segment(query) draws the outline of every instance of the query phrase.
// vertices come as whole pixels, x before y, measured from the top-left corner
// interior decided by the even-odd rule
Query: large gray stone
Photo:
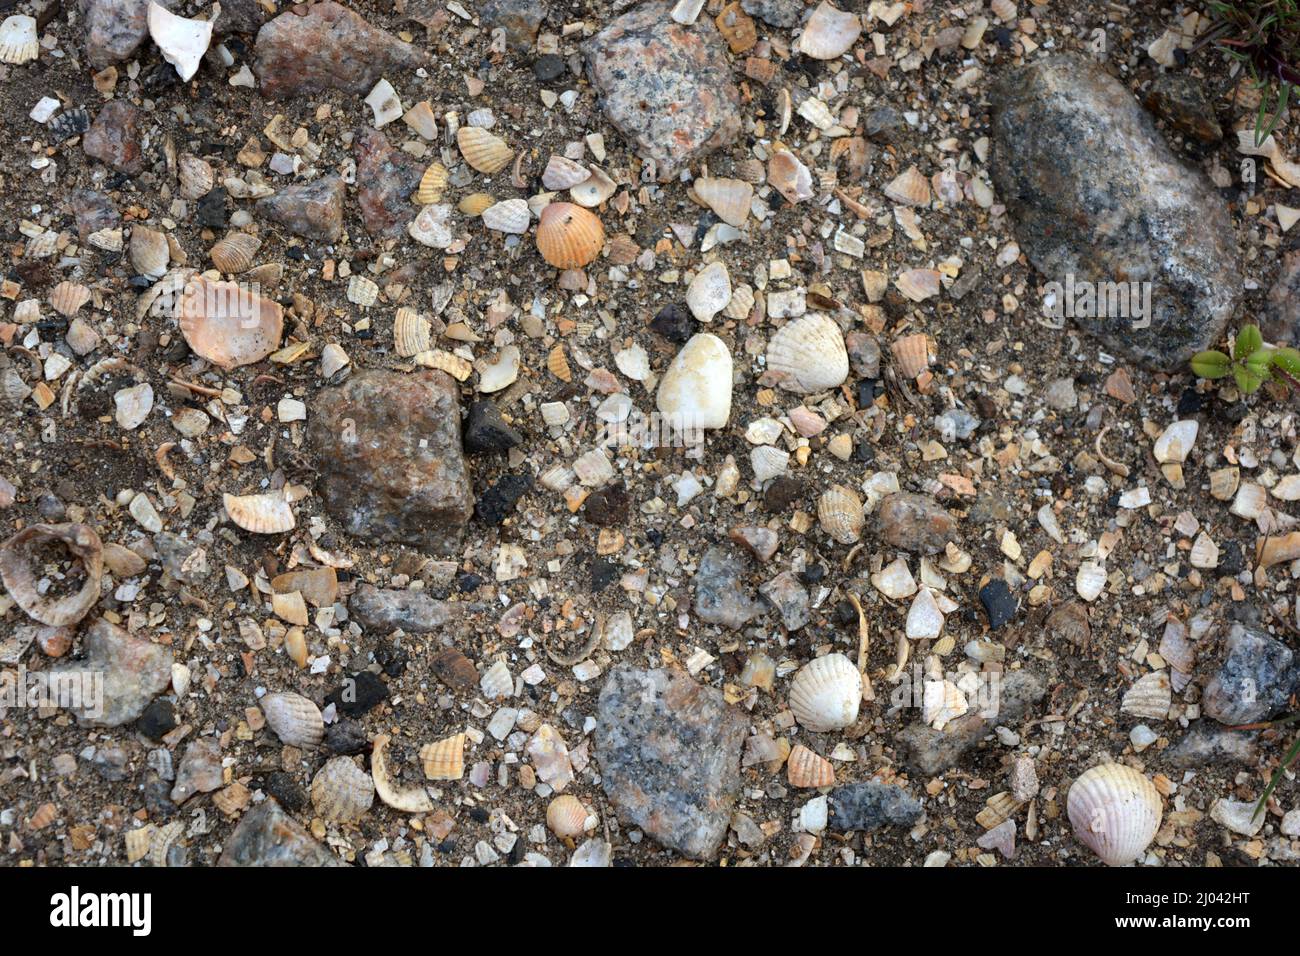
[[[137,719],[153,699],[170,685],[173,654],[168,648],[131,635],[121,628],[101,618],[89,628],[82,640],[82,658],[57,665],[50,671],[64,681],[78,679],[83,691],[101,682],[102,697],[100,701],[83,698],[79,706],[69,708],[82,726],[116,727]]]
[[[304,827],[285,813],[275,800],[268,800],[245,814],[226,842],[218,865],[224,867],[291,867],[300,866],[333,867],[344,865],[312,836]]]
[[[1226,725],[1246,724],[1270,719],[1283,711],[1300,678],[1293,652],[1282,643],[1266,634],[1238,623],[1233,625],[1226,639],[1226,655],[1219,669],[1205,686],[1202,697],[1202,710],[1204,714]]]
[[[399,629],[408,633],[428,633],[447,623],[458,607],[434,599],[422,590],[396,589],[382,589],[363,582],[349,600],[349,613],[363,627],[388,630]]]

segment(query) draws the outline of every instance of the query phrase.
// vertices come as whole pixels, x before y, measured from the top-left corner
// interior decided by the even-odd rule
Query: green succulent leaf
[[[1300,379],[1300,350],[1289,347],[1282,347],[1273,350],[1272,359],[1272,364],[1292,379]]]
[[[1215,350],[1208,350],[1199,353],[1191,359],[1191,366],[1193,371],[1198,377],[1208,379],[1217,379],[1225,377],[1228,373],[1232,364],[1230,358],[1222,352]]]
[[[1252,394],[1257,391],[1269,377],[1267,371],[1261,374],[1258,368],[1244,363],[1234,365],[1232,369],[1237,386],[1245,394]]]
[[[1244,360],[1261,349],[1264,343],[1258,326],[1251,324],[1241,327],[1234,344],[1233,358],[1239,361]]]

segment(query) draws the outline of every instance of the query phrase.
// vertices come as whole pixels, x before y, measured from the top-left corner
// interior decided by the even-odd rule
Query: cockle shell
[[[103,550],[101,541],[93,529],[83,524],[67,523],[57,525],[33,524],[17,532],[0,545],[0,578],[12,598],[27,615],[40,623],[56,627],[71,625],[81,620],[98,601],[103,570]],[[79,561],[83,579],[79,588],[73,593],[63,593],[66,585],[75,583],[75,577],[70,577],[58,598],[42,592],[38,582],[47,575],[43,566],[37,566],[37,561],[46,562],[45,552],[49,545],[60,545]]]
[[[709,333],[698,333],[687,342],[673,359],[660,381],[656,394],[656,405],[666,423],[679,430],[725,428],[731,412],[733,363],[731,354],[722,340]]]
[[[533,219],[525,199],[515,198],[495,203],[483,211],[481,217],[484,224],[488,229],[509,234],[521,234],[526,233]]]
[[[350,278],[346,293],[348,301],[365,308],[372,306],[378,300],[379,288],[375,282],[359,274],[354,274]]]
[[[784,148],[777,148],[772,153],[768,166],[768,181],[791,205],[813,198],[814,193],[812,174],[793,152]]]
[[[166,61],[174,66],[181,79],[187,82],[194,76],[211,41],[215,20],[194,20],[178,16],[151,0],[148,12],[148,27],[150,35]]]
[[[252,267],[254,258],[261,245],[261,240],[248,233],[236,232],[222,239],[209,250],[209,257],[218,270],[227,274],[238,274],[246,271]]]
[[[55,310],[66,317],[72,317],[91,300],[91,291],[84,285],[66,280],[57,284],[51,291],[49,297],[49,303]]]
[[[562,382],[570,382],[572,378],[572,373],[563,346],[557,344],[548,354],[546,363],[548,371]]]
[[[791,751],[787,760],[787,779],[791,786],[798,788],[816,788],[833,786],[835,781],[834,770],[830,762],[804,745],[796,745]]]
[[[320,709],[310,699],[293,692],[268,693],[259,703],[267,724],[280,740],[287,745],[307,749],[315,748],[320,744],[324,733],[324,723]]]
[[[1048,630],[1055,636],[1063,638],[1083,650],[1087,650],[1090,645],[1091,628],[1086,605],[1072,601],[1055,608],[1047,619]]]
[[[582,182],[570,188],[570,195],[574,202],[584,207],[593,208],[610,199],[617,191],[617,184],[602,170],[592,165],[590,169],[590,175]]]
[[[723,221],[737,228],[742,227],[748,218],[754,190],[751,184],[738,179],[711,177],[702,177],[695,180],[692,187],[696,195],[707,206]]]
[[[1127,691],[1121,703],[1121,711],[1142,718],[1154,720],[1167,720],[1172,701],[1172,690],[1170,678],[1165,670],[1151,672],[1143,676]]]
[[[382,802],[399,811],[409,813],[424,813],[433,811],[435,807],[428,795],[421,787],[415,786],[400,788],[393,782],[388,770],[386,755],[386,748],[391,739],[386,733],[375,736],[371,756],[371,773],[375,790]]]
[[[841,544],[854,544],[859,540],[865,522],[862,501],[852,489],[842,484],[835,484],[820,496],[817,507],[819,522],[822,528],[832,539]]]
[[[439,202],[449,181],[449,172],[441,162],[435,162],[430,164],[423,174],[415,194],[415,199],[418,204],[424,206]]]
[[[580,163],[559,155],[551,155],[542,176],[542,184],[547,190],[560,191],[566,190],[585,182],[591,175],[591,171]]]
[[[5,19],[0,26],[0,62],[13,65],[21,65],[37,58],[39,51],[36,20],[32,16],[14,15]]]
[[[275,492],[242,496],[223,494],[223,502],[226,512],[237,526],[252,533],[267,534],[287,532],[295,527],[296,521],[289,503],[282,493]]]
[[[371,777],[358,767],[351,757],[337,756],[328,761],[316,775],[311,784],[311,800],[318,814],[327,822],[346,823],[356,822],[368,811],[373,803],[375,790]]]
[[[278,303],[257,295],[234,282],[214,282],[196,274],[185,284],[178,310],[178,322],[187,343],[197,355],[225,369],[256,363],[276,349],[283,331],[282,310]]]
[[[410,357],[432,349],[432,330],[430,321],[413,309],[403,307],[398,309],[395,316],[393,333],[396,353],[402,357]]]
[[[823,0],[806,23],[797,43],[797,50],[815,59],[824,60],[835,59],[847,52],[860,36],[862,27],[860,19],[856,14],[843,11]]]
[[[179,190],[182,198],[193,200],[201,198],[213,189],[215,184],[215,174],[210,164],[198,156],[186,153],[178,157],[178,174]]]
[[[890,345],[897,370],[906,379],[914,379],[929,366],[929,338],[923,332],[898,338]]]
[[[1067,798],[1067,812],[1076,837],[1091,849],[1108,865],[1121,866],[1134,862],[1142,856],[1158,832],[1162,816],[1162,800],[1154,784],[1139,772],[1125,765],[1109,763],[1094,767],[1082,774],[1070,788]]]
[[[793,678],[789,694],[790,709],[801,726],[813,732],[821,733],[845,728],[856,721],[862,696],[862,677],[858,670],[844,654],[834,653],[816,659],[803,666]]]
[[[479,682],[480,689],[488,700],[492,700],[509,696],[514,692],[514,680],[507,664],[502,661],[497,661],[484,672]],[[543,474],[543,480],[547,477]]]
[[[451,206],[444,204],[434,203],[425,206],[407,227],[408,234],[419,243],[432,248],[446,249],[453,243],[454,236],[451,226]]]
[[[491,194],[480,192],[475,192],[464,197],[457,203],[457,208],[463,215],[474,217],[481,216],[483,212],[498,202]]]
[[[714,261],[697,272],[687,288],[686,302],[693,316],[701,322],[710,322],[714,316],[728,305],[732,296],[732,290],[729,274],[726,265],[720,261]]]
[[[537,247],[543,258],[552,267],[563,270],[583,268],[594,260],[603,248],[605,236],[603,225],[595,215],[580,206],[568,203],[551,203],[544,208],[540,216],[536,236]]]
[[[466,738],[465,733],[459,733],[434,743],[427,744],[420,749],[420,757],[426,777],[431,780],[460,780],[464,775],[464,745]]]
[[[767,346],[767,367],[769,371],[783,374],[779,385],[792,391],[804,393],[814,393],[838,387],[847,377],[849,369],[848,355],[840,328],[833,320],[823,314],[811,314],[789,322],[773,335]]]
[[[917,170],[915,166],[911,166],[884,187],[884,194],[893,201],[909,206],[919,206],[928,205],[932,196],[930,184],[926,177]]]
[[[132,265],[138,274],[155,279],[160,278],[166,273],[170,259],[170,249],[166,234],[161,231],[145,226],[137,225],[132,230],[129,249]]]
[[[510,163],[514,156],[514,152],[503,140],[481,127],[463,127],[457,130],[456,138],[461,154],[472,168],[487,175],[498,173]]]
[[[548,805],[546,813],[547,826],[558,838],[576,838],[585,831],[587,819],[590,815],[584,804],[575,796],[568,794],[561,794]]]

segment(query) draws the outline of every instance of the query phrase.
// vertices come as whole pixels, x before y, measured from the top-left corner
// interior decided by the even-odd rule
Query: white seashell
[[[1287,501],[1293,501],[1300,500],[1300,474],[1291,474],[1282,477],[1270,490],[1271,494],[1280,500]]]
[[[849,361],[843,337],[838,325],[830,318],[821,314],[811,314],[787,323],[770,340],[767,349],[767,366],[770,371],[784,374],[779,384],[789,390],[804,393],[814,393],[837,387],[846,380],[849,369]]]
[[[506,388],[515,382],[518,377],[520,366],[520,351],[517,346],[509,345],[503,348],[494,362],[480,365],[478,390],[482,393],[493,393]]]
[[[1161,796],[1150,780],[1132,768],[1119,764],[1103,764],[1086,771],[1072,784],[1067,797],[1067,813],[1076,837],[1096,853],[1107,865],[1120,866],[1134,862],[1141,857],[1156,835],[1162,816]]]
[[[1104,567],[1092,561],[1085,561],[1080,566],[1076,575],[1076,591],[1084,601],[1091,602],[1097,599],[1105,588],[1107,577]]]
[[[1156,461],[1161,464],[1185,462],[1196,440],[1200,424],[1195,420],[1182,420],[1175,422],[1163,431],[1156,441],[1153,450]]]
[[[402,117],[404,111],[397,92],[388,80],[381,78],[363,100],[372,109],[374,126],[378,129]]]
[[[592,208],[598,206],[612,197],[617,190],[617,184],[603,171],[592,165],[588,178],[576,186],[570,188],[570,195],[574,202],[583,207]]]
[[[1172,689],[1168,672],[1162,670],[1150,673],[1142,677],[1131,687],[1122,700],[1121,711],[1142,718],[1154,720],[1166,720],[1172,703]]]
[[[914,594],[917,589],[917,585],[904,559],[899,558],[872,575],[870,579],[873,586],[888,598],[895,600],[900,600]]]
[[[694,317],[702,322],[710,322],[714,316],[728,305],[732,295],[732,289],[728,271],[724,263],[715,261],[699,271],[692,280],[687,290],[686,297],[687,304]]]
[[[115,418],[119,427],[129,431],[139,427],[146,420],[154,404],[154,396],[152,386],[147,382],[127,388],[121,389],[114,394]]]
[[[922,721],[937,730],[942,730],[947,723],[965,714],[968,709],[968,702],[965,695],[955,684],[948,680],[924,682],[922,690]]]
[[[223,502],[226,512],[237,526],[252,533],[267,534],[287,532],[295,527],[296,521],[289,503],[282,493],[273,492],[243,496],[223,494]]]
[[[514,686],[514,680],[507,665],[502,661],[497,661],[484,672],[480,681],[480,688],[487,699],[492,700],[509,696],[513,694]]]
[[[846,728],[857,720],[863,687],[861,673],[844,654],[834,653],[816,659],[803,666],[792,680],[789,695],[790,708],[799,724],[811,732],[822,733]]]
[[[424,316],[412,309],[403,307],[397,310],[394,321],[394,343],[397,354],[402,357],[410,357],[432,349],[432,334],[431,323]]]
[[[1193,567],[1204,569],[1211,569],[1217,567],[1220,557],[1220,550],[1215,543],[1205,532],[1201,532],[1194,542],[1189,554],[1189,560]]]
[[[409,813],[426,813],[435,810],[434,804],[422,787],[415,786],[400,788],[394,783],[388,770],[386,755],[386,749],[391,739],[386,733],[375,736],[371,756],[371,773],[375,790],[383,803],[399,811]]]
[[[1264,488],[1260,485],[1248,482],[1240,486],[1230,508],[1231,513],[1248,520],[1255,520],[1261,516],[1268,507],[1267,494]]]
[[[324,723],[320,709],[309,699],[292,691],[267,694],[259,703],[267,724],[280,740],[287,745],[308,749],[317,748],[324,736]]]
[[[789,463],[790,455],[786,452],[773,446],[760,446],[751,451],[751,463],[756,481],[762,483],[786,473]]]
[[[346,351],[338,343],[328,343],[322,348],[320,369],[322,377],[328,379],[350,364],[351,360]]]
[[[883,190],[886,196],[895,202],[909,206],[919,206],[928,205],[932,197],[930,184],[924,175],[919,172],[915,166],[911,166],[889,183]]]
[[[373,305],[378,300],[379,288],[375,282],[359,274],[353,274],[349,281],[346,294],[348,301],[365,308]]]
[[[187,82],[194,76],[210,44],[214,26],[214,20],[194,20],[178,16],[151,0],[148,12],[148,27],[150,35],[166,61],[174,66],[181,79]]]
[[[854,544],[859,540],[865,521],[861,499],[851,488],[836,483],[820,496],[817,507],[820,525],[824,531],[840,544]]]
[[[614,354],[614,360],[617,368],[626,376],[635,381],[644,381],[650,373],[649,358],[644,348],[635,343],[630,347],[619,351]]]
[[[481,216],[484,225],[489,229],[510,234],[522,234],[528,231],[532,217],[526,200],[518,198],[498,202],[484,210]]]
[[[20,65],[36,59],[39,53],[39,45],[36,20],[32,16],[14,15],[5,19],[0,26],[0,62],[13,65]]]
[[[321,818],[329,822],[344,823],[356,822],[370,809],[374,799],[374,785],[370,776],[360,769],[350,757],[338,756],[329,760],[316,775],[311,786],[311,797],[313,805]]]
[[[452,244],[454,237],[451,226],[452,207],[447,204],[430,204],[425,206],[408,226],[408,234],[415,240],[426,246],[438,249],[446,249]]]
[[[717,429],[726,427],[731,412],[733,364],[731,354],[722,340],[709,333],[698,333],[688,340],[672,361],[660,381],[656,394],[657,407],[665,422],[680,431],[686,432],[698,429]]]
[[[209,163],[196,155],[185,153],[178,158],[178,177],[180,193],[183,198],[191,200],[200,199],[213,189],[216,180],[214,171]]]
[[[938,638],[943,629],[945,617],[929,587],[921,587],[913,601],[906,619],[906,637],[915,640],[932,640]]]
[[[753,196],[753,185],[737,179],[708,177],[702,177],[695,180],[692,187],[696,195],[723,221],[736,228],[742,228],[748,217]]]
[[[768,182],[792,205],[812,198],[815,194],[811,171],[788,149],[780,148],[773,152],[768,165]]]
[[[914,302],[920,302],[939,294],[941,288],[939,271],[927,269],[913,269],[902,272],[895,281],[895,286],[905,297]]]
[[[552,155],[542,175],[542,184],[547,190],[559,191],[570,189],[586,181],[591,175],[591,171],[580,163],[559,155]]]
[[[859,17],[855,14],[839,10],[829,2],[823,0],[806,23],[797,43],[797,50],[815,59],[826,60],[835,59],[847,52],[860,36],[862,27]]]
[[[15,603],[32,619],[53,627],[61,627],[78,623],[100,599],[104,564],[102,542],[93,529],[83,524],[68,523],[59,525],[30,524],[0,544],[0,580]],[[80,562],[80,586],[57,595],[40,584],[54,546],[60,546]]]
[[[160,278],[166,273],[170,259],[170,249],[166,234],[158,230],[138,225],[132,229],[130,244],[130,256],[132,264],[138,274],[155,279]]]

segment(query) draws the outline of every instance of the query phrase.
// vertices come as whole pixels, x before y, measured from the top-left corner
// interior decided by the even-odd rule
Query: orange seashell
[[[424,745],[419,752],[426,777],[431,780],[457,780],[463,778],[464,764],[463,750],[466,736],[463,732],[439,741]]]
[[[462,127],[457,132],[457,144],[467,163],[476,170],[488,175],[493,175],[506,167],[514,157],[514,153],[505,142],[487,130],[480,127]]]
[[[563,382],[570,382],[573,377],[562,345],[557,345],[549,352],[547,360],[547,367],[550,372]]]
[[[831,786],[835,783],[834,771],[830,762],[803,745],[797,745],[791,750],[787,763],[787,774],[789,785],[800,788],[815,788]]]
[[[884,194],[893,201],[911,206],[928,205],[932,197],[930,182],[914,166],[910,167],[884,187]]]
[[[460,212],[468,216],[479,216],[487,209],[494,205],[498,201],[489,194],[480,192],[467,195],[458,202],[457,207]]]
[[[61,314],[69,318],[75,315],[91,298],[91,291],[84,285],[68,281],[64,281],[57,284],[51,291],[49,297],[49,302],[52,307]]]
[[[604,228],[597,216],[578,205],[567,203],[553,203],[545,207],[540,216],[536,237],[537,247],[545,261],[555,268],[563,270],[583,268],[597,257],[604,245]]]
[[[546,814],[547,825],[556,836],[562,838],[576,838],[584,832],[588,813],[587,809],[578,798],[568,794],[563,794],[555,798],[548,806]]]
[[[247,233],[233,233],[214,245],[209,252],[209,257],[218,270],[227,274],[238,274],[246,271],[252,267],[254,258],[261,245],[261,240]]]
[[[282,307],[272,300],[256,295],[233,282],[215,282],[196,275],[186,284],[178,309],[178,321],[185,340],[197,355],[225,369],[256,363],[276,349],[283,331]]]
[[[906,379],[913,379],[929,366],[929,353],[928,336],[922,333],[902,337],[892,343],[891,350],[898,370]]]

